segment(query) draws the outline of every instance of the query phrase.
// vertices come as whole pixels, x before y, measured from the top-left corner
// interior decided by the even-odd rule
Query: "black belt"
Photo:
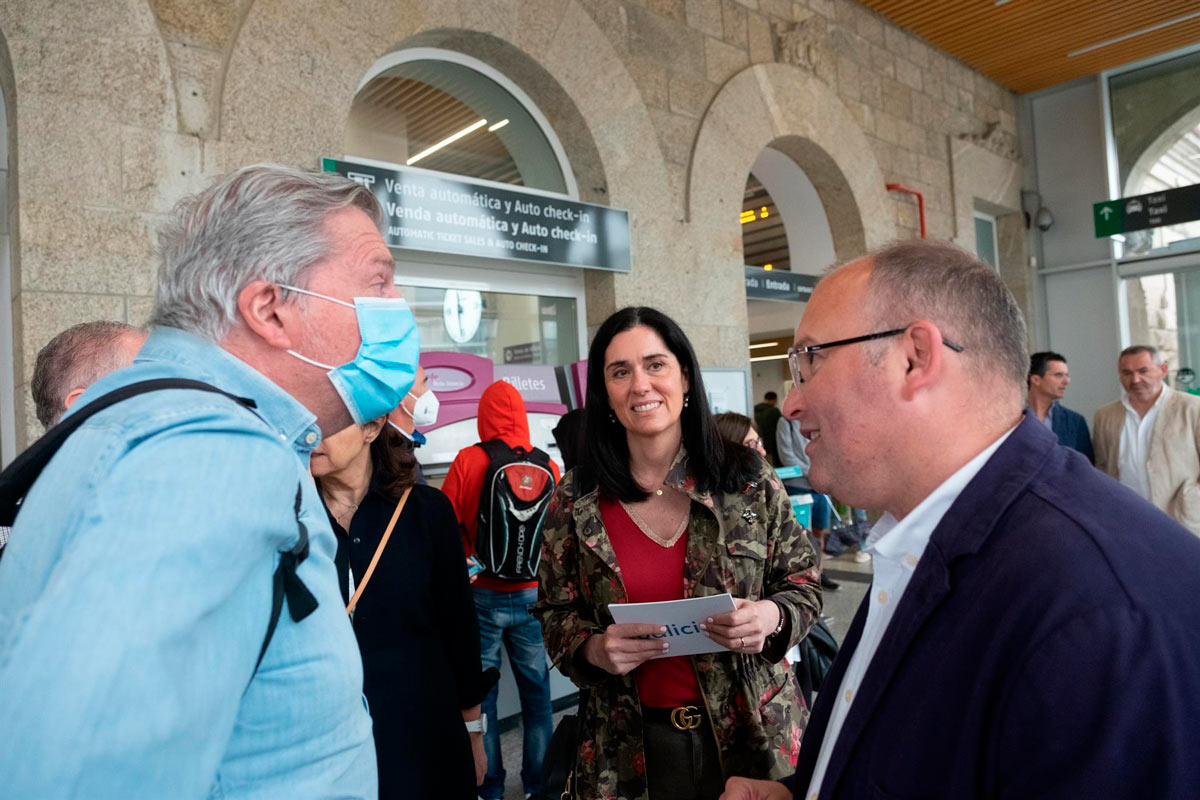
[[[643,719],[652,722],[670,724],[675,730],[686,731],[698,729],[704,724],[708,716],[703,706],[690,705],[671,708],[662,708],[643,706],[641,707]]]

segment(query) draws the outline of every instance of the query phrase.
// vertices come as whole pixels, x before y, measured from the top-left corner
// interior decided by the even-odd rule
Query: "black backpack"
[[[114,404],[144,393],[168,389],[186,389],[210,392],[225,396],[257,414],[254,400],[233,395],[203,382],[187,379],[164,379],[141,381],[118,388],[87,404],[50,429],[12,462],[0,475],[0,525],[11,526],[16,519],[22,501],[47,464],[70,435],[92,416]],[[317,608],[318,602],[295,572],[308,555],[308,532],[300,517],[302,494],[298,483],[294,508],[300,536],[295,547],[281,553],[280,562],[273,576],[272,610],[267,631],[259,653],[256,669],[261,662],[277,626],[285,597],[293,621],[299,622]]]
[[[520,582],[536,580],[541,555],[542,527],[546,510],[555,488],[555,481],[548,454],[536,448],[527,452],[522,448],[512,448],[499,439],[477,443],[488,454],[489,464],[484,476],[479,505],[476,554],[487,576]]]

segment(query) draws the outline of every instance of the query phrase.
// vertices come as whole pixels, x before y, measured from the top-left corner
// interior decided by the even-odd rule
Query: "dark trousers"
[[[647,781],[649,800],[717,800],[725,787],[714,733],[706,714],[700,726],[692,730],[682,731],[673,726],[664,710],[643,708],[643,726]]]

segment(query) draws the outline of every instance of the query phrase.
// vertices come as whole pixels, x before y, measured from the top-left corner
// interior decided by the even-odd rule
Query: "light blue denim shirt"
[[[256,401],[258,415],[217,394],[173,389],[141,395],[102,411],[70,437],[27,496],[0,566],[0,794],[7,798],[347,798],[376,797],[377,779],[371,724],[362,695],[362,670],[356,642],[341,600],[334,564],[336,542],[307,468],[310,452],[321,438],[313,414],[254,369],[215,345],[177,329],[154,329],[133,366],[100,380],[79,400],[79,406],[121,385],[150,378],[186,376]],[[302,517],[310,536],[310,553],[297,572],[320,604],[317,610],[297,624],[285,609],[259,671],[254,668],[268,624],[278,553],[299,541],[294,502],[298,481],[302,488]]]

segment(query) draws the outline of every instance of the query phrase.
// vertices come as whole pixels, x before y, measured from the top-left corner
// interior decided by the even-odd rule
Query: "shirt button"
[[[847,689],[844,695],[845,702],[850,703],[853,697],[853,690]]]
[[[351,540],[354,544],[358,544],[362,542],[360,537],[355,537]]]
[[[305,435],[305,440],[306,444],[311,445],[315,444],[317,440],[317,434],[311,431]]]
[[[879,590],[877,597],[879,603],[886,603],[888,598],[888,594],[886,590]]]

